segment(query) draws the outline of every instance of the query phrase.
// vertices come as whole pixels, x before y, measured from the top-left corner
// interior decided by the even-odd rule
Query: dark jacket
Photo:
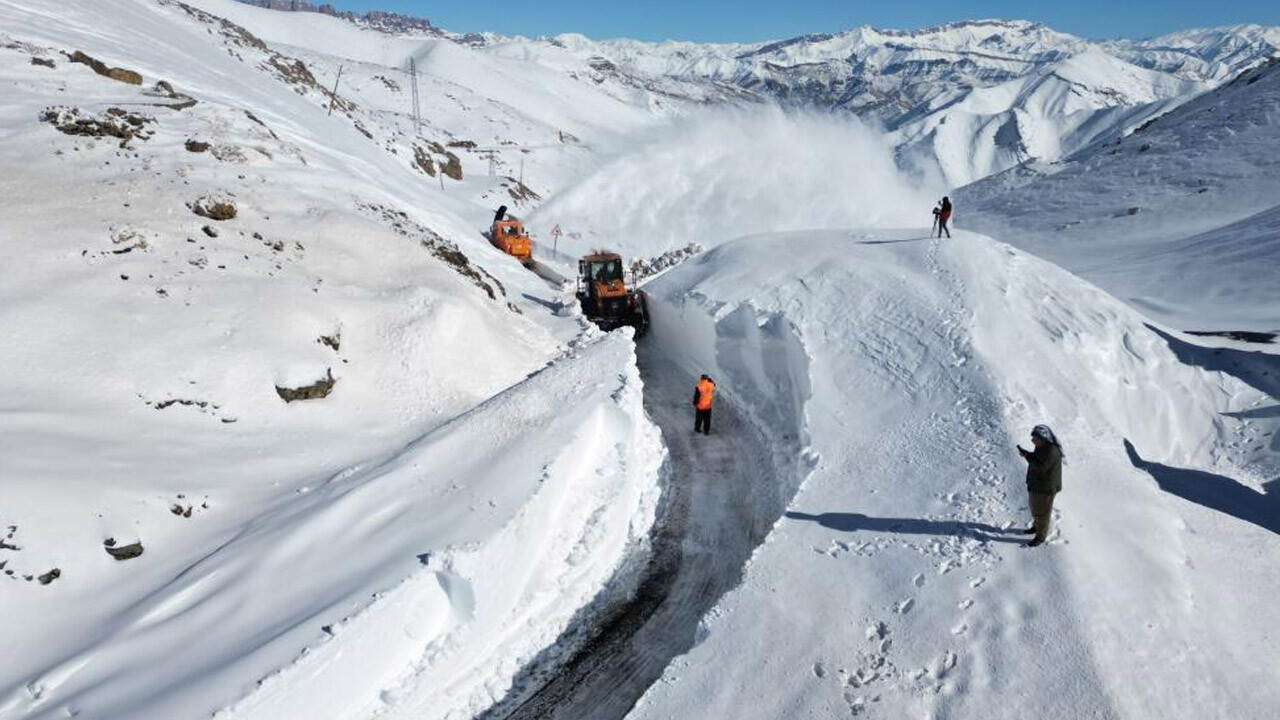
[[[1028,463],[1026,479],[1028,492],[1039,494],[1054,494],[1062,491],[1062,481],[1061,477],[1062,459],[1061,450],[1054,444],[1045,444],[1024,456]]]

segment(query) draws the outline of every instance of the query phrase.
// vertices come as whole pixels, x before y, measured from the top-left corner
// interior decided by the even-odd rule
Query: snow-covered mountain
[[[960,224],[1002,237],[1073,270],[1139,306],[1156,318],[1184,323],[1191,330],[1237,324],[1237,330],[1280,330],[1280,269],[1261,258],[1271,258],[1280,246],[1274,217],[1280,205],[1280,167],[1274,149],[1280,141],[1280,61],[1272,61],[1121,136],[1108,137],[1056,163],[1029,162],[963,189],[958,195]]]
[[[1275,329],[1277,68],[1264,66],[1223,83],[1207,70],[1146,67],[1035,25],[976,21],[918,33],[866,33],[878,83],[911,101],[858,106],[865,116],[758,107],[768,89],[712,74],[716,54],[770,57],[781,83],[844,70],[834,56],[853,34],[748,47],[457,36],[222,0],[0,0],[0,605],[0,720],[284,720],[514,720],[518,718],[1063,717],[1271,720],[1280,697],[1276,627],[1280,369],[1274,343],[1190,336],[1180,330]],[[585,318],[569,284],[527,270],[481,235],[501,203],[527,220],[542,269],[573,277],[578,255],[602,248],[663,261],[645,287],[653,322],[648,335],[602,332]],[[1055,427],[1070,458],[1047,544],[1025,549],[1025,467],[1013,448],[1040,421]],[[928,239],[928,209],[947,183],[902,165],[976,176],[1033,153],[1070,159],[1020,165],[959,195],[957,225],[954,240]],[[719,381],[712,435],[692,435],[688,391],[700,372]],[[1248,50],[1218,52],[1216,63],[1248,63]],[[681,51],[700,71],[663,69]]]
[[[1194,80],[1220,81],[1228,79],[1241,71],[1274,57],[1280,44],[1280,28],[1251,25],[1239,25],[1226,27],[1183,31],[1145,40],[1122,40],[1105,43],[1105,47],[1118,56],[1140,66],[1181,75]]]
[[[1091,41],[1030,22],[995,20],[959,22],[913,31],[865,28],[758,43],[644,42],[624,39],[594,40],[574,33],[534,39],[483,34],[457,35],[430,26],[389,25],[346,14],[351,22],[397,35],[443,37],[505,57],[533,59],[570,76],[647,92],[668,105],[766,103],[849,112],[892,130],[903,165],[935,174],[951,187],[959,187],[1029,159],[1052,161],[1079,150],[1106,133],[1126,132],[1183,101],[1278,54],[1280,29],[1248,25],[1182,32],[1148,40]],[[293,13],[301,26],[309,12]],[[298,4],[265,2],[270,8]]]
[[[1205,84],[1137,67],[1101,52],[1090,51],[1040,66],[1026,75],[992,86],[974,88],[963,93],[930,101],[893,124],[892,136],[906,165],[939,173],[950,187],[962,186],[1030,159],[1052,161],[1088,145],[1100,136],[1134,127],[1205,89]]]
[[[1029,158],[1056,160],[1115,128],[1129,129],[1173,105],[1275,55],[1280,44],[1280,29],[1249,26],[1183,33],[1147,41],[1093,42],[1029,22],[991,20],[957,23],[916,31],[889,31],[870,28],[756,44],[647,43],[628,40],[595,41],[576,34],[536,40],[504,40],[531,45],[554,44],[585,57],[600,57],[631,74],[712,82],[788,105],[847,111],[892,129],[905,159],[938,171],[950,186],[961,186]]]

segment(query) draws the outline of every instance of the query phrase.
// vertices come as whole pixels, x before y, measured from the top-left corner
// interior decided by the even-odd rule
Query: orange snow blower
[[[489,239],[494,246],[519,260],[522,264],[529,265],[533,262],[532,255],[532,241],[525,231],[522,222],[514,216],[506,213],[507,208],[504,204],[498,208],[490,232]]]

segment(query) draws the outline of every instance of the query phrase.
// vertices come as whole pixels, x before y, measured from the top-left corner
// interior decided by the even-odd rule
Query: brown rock
[[[327,397],[331,392],[336,383],[330,370],[326,370],[326,377],[310,385],[296,388],[284,388],[279,386],[275,388],[278,394],[286,403],[303,400],[320,399]]]
[[[136,85],[142,85],[142,78],[140,74],[131,70],[110,67],[101,61],[78,50],[70,56],[70,62],[87,65],[98,74],[118,81]]]
[[[233,201],[226,199],[203,197],[191,204],[191,208],[194,213],[200,216],[219,221],[223,221],[235,218],[237,214],[237,208]]]
[[[142,76],[137,72],[121,68],[110,68],[105,75],[108,77],[121,82],[134,85],[142,85]]]
[[[446,155],[448,161],[441,167],[441,171],[447,176],[455,180],[459,181],[463,179],[463,173],[461,164],[459,158],[451,152],[447,152]]]
[[[436,170],[434,162],[428,152],[415,144],[413,148],[415,157],[414,162],[415,166],[431,177],[436,177]]]
[[[141,543],[137,542],[127,545],[117,547],[114,538],[108,538],[104,543],[104,549],[110,556],[119,561],[135,558],[143,554],[144,550]]]

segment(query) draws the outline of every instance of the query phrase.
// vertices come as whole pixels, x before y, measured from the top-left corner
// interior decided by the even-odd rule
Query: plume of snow
[[[597,171],[555,197],[531,218],[531,224],[543,232],[559,223],[566,233],[581,234],[585,246],[606,246],[626,252],[650,254],[696,242],[708,247],[745,235],[803,229],[888,227],[928,225],[930,209],[940,194],[937,183],[899,169],[891,146],[879,131],[849,116],[768,109],[701,112],[645,134]]]

